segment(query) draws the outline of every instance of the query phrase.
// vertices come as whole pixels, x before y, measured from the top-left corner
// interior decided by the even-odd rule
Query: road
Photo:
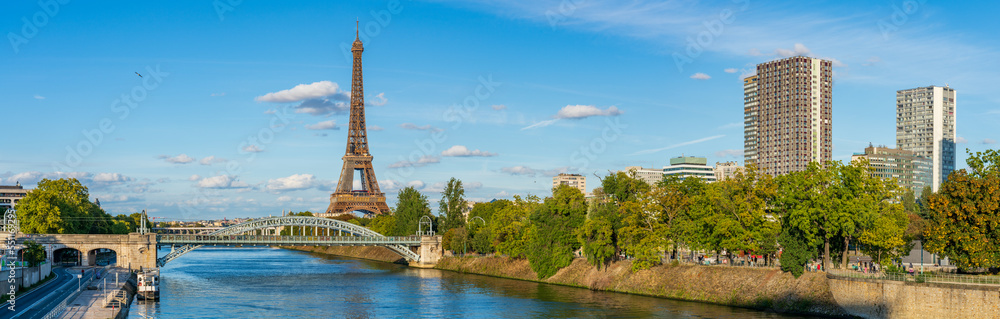
[[[72,273],[64,268],[55,268],[53,271],[57,277],[52,279],[36,290],[26,295],[18,296],[15,300],[15,311],[9,311],[9,303],[2,304],[3,309],[0,309],[0,319],[14,318],[21,319],[27,319],[42,318],[52,309],[77,289],[77,280],[75,271]],[[94,275],[94,270],[88,270],[85,275],[80,282],[84,282]]]

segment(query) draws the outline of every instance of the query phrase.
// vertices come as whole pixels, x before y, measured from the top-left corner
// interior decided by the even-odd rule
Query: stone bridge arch
[[[44,246],[49,262],[53,261],[54,252],[61,249],[71,248],[80,252],[82,265],[94,265],[95,261],[89,252],[102,248],[109,249],[115,251],[117,256],[117,266],[130,269],[138,269],[142,267],[156,267],[156,234],[150,234],[132,233],[127,235],[105,234],[34,234],[17,238],[18,243],[26,241],[34,241]]]

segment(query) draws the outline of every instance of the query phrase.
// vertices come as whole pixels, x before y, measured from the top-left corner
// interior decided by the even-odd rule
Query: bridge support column
[[[443,255],[442,236],[437,235],[435,236],[421,236],[421,245],[418,250],[418,254],[420,255],[420,261],[415,263],[411,262],[409,266],[420,268],[430,268],[434,267]]]

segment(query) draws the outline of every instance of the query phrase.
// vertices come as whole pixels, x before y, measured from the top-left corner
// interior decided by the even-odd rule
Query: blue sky
[[[633,165],[661,167],[680,154],[708,157],[710,163],[742,159],[742,78],[761,62],[793,55],[806,55],[834,60],[833,159],[842,161],[871,144],[895,144],[895,90],[947,84],[957,90],[959,148],[973,151],[997,148],[1000,101],[993,84],[1000,70],[997,2],[871,1],[621,1],[304,1],[291,3],[219,0],[215,1],[59,3],[42,7],[36,2],[5,3],[0,11],[0,28],[8,40],[0,49],[0,102],[6,139],[0,157],[0,181],[33,187],[41,178],[78,177],[110,213],[129,213],[146,208],[156,217],[191,219],[277,215],[284,209],[324,211],[342,166],[348,117],[343,104],[350,90],[351,61],[344,48],[354,40],[355,20],[359,18],[364,49],[364,78],[369,136],[377,176],[392,206],[399,188],[414,185],[437,204],[443,183],[453,176],[463,181],[470,200],[508,198],[515,194],[548,194],[552,175],[562,171],[587,174],[592,189],[598,182],[594,175]]]

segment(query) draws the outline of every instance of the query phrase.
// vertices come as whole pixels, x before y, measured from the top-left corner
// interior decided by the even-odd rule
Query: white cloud
[[[217,176],[202,178],[197,184],[197,187],[203,188],[222,189],[227,189],[246,188],[251,185],[238,181],[238,176],[222,175]]]
[[[707,137],[690,141],[680,143],[661,148],[642,150],[629,155],[638,155],[649,154],[684,146],[695,144],[724,137],[726,135],[717,135],[715,136]]]
[[[711,78],[712,77],[704,73],[699,72],[690,76],[691,79],[702,80],[707,80]]]
[[[426,155],[421,157],[415,162],[404,160],[394,163],[389,165],[389,168],[414,167],[422,167],[434,163],[440,163],[440,157]]]
[[[99,173],[94,175],[92,179],[93,182],[102,183],[106,183],[127,182],[133,179],[119,173]]]
[[[379,180],[379,186],[381,191],[386,192],[390,192],[397,191],[405,187],[404,184],[398,181],[390,179],[385,179],[383,180]]]
[[[467,189],[478,189],[483,187],[483,184],[480,182],[471,182],[467,183],[463,183],[464,188]]]
[[[188,156],[188,155],[184,154],[180,154],[180,155],[172,157],[165,155],[161,155],[157,158],[163,159],[169,163],[180,164],[185,164],[190,163],[195,161],[195,159]]]
[[[385,129],[380,126],[376,125],[368,125],[367,128],[370,131],[381,131]]]
[[[997,140],[993,139],[987,138],[982,141],[982,144],[989,145],[998,143],[997,142]]]
[[[281,202],[288,202],[292,200],[292,197],[285,195],[287,196],[279,196],[276,200],[276,201]]]
[[[307,125],[306,128],[310,130],[337,130],[338,128],[335,122],[335,120],[327,120],[329,121],[324,121],[316,123],[317,124]]]
[[[188,179],[188,181],[196,181],[202,178],[201,176],[197,174],[192,174]]]
[[[245,152],[252,152],[254,153],[263,152],[263,149],[260,148],[256,145],[250,144],[252,145],[245,146],[242,150]]]
[[[256,101],[263,102],[273,102],[277,103],[286,102],[295,102],[328,96],[340,93],[338,84],[328,81],[321,81],[308,84],[300,84],[290,89],[280,91],[266,94],[255,98]]]
[[[376,95],[375,95],[373,99],[369,100],[367,103],[368,105],[377,106],[384,106],[388,101],[386,97],[385,99],[384,93],[380,93]]]
[[[732,149],[728,149],[726,150],[718,151],[713,154],[717,157],[724,157],[722,158],[729,157],[741,158],[745,155],[743,150]]]
[[[466,146],[460,145],[455,145],[450,148],[442,152],[441,155],[447,157],[489,157],[496,156],[499,155],[495,153],[485,152],[477,149],[475,150],[469,150]]]
[[[227,94],[224,92],[220,93],[212,93],[209,95],[213,97],[220,96],[224,96]]]
[[[807,47],[800,43],[795,43],[793,49],[789,49],[779,48],[774,51],[775,54],[781,57],[786,57],[784,58],[795,56],[811,56],[812,54],[811,50],[807,48]]]
[[[406,184],[407,187],[412,187],[416,189],[421,189],[425,187],[425,183],[422,181],[418,180],[414,180],[407,183]]]
[[[218,158],[213,155],[214,156],[209,156],[202,159],[198,162],[202,165],[211,165],[217,163],[222,163],[226,162],[226,160],[222,158]]]
[[[616,116],[624,113],[614,106],[611,106],[604,110],[603,110],[591,105],[567,105],[558,111],[554,118],[559,119],[580,119],[595,116]]]
[[[738,69],[734,68],[727,68],[723,71],[727,73],[737,73],[738,71]]]
[[[308,189],[319,185],[319,184],[312,174],[296,174],[287,177],[272,179],[267,182],[266,187],[267,190],[276,192],[298,190]]]
[[[513,175],[534,176],[538,175],[549,176],[554,176],[560,173],[565,173],[570,169],[567,167],[563,167],[547,170],[543,170],[535,169],[525,166],[514,166],[512,167],[505,167],[501,168],[501,172],[507,173]]]
[[[494,110],[503,110],[507,108],[508,107],[502,104],[496,104],[498,105],[493,105],[490,107]]]
[[[44,96],[38,95],[37,94],[33,96],[35,97],[33,98],[40,100],[44,100],[45,98]]]
[[[266,111],[263,113],[267,115],[276,114],[277,112],[277,111],[273,109],[270,109]]]
[[[404,124],[400,124],[400,127],[404,129],[411,130],[423,130],[427,131],[436,132],[443,131],[442,129],[434,127],[430,125],[418,126],[412,123],[402,123]]]
[[[956,140],[956,144],[963,144],[968,143],[968,140],[966,138],[959,136],[957,136]]]

